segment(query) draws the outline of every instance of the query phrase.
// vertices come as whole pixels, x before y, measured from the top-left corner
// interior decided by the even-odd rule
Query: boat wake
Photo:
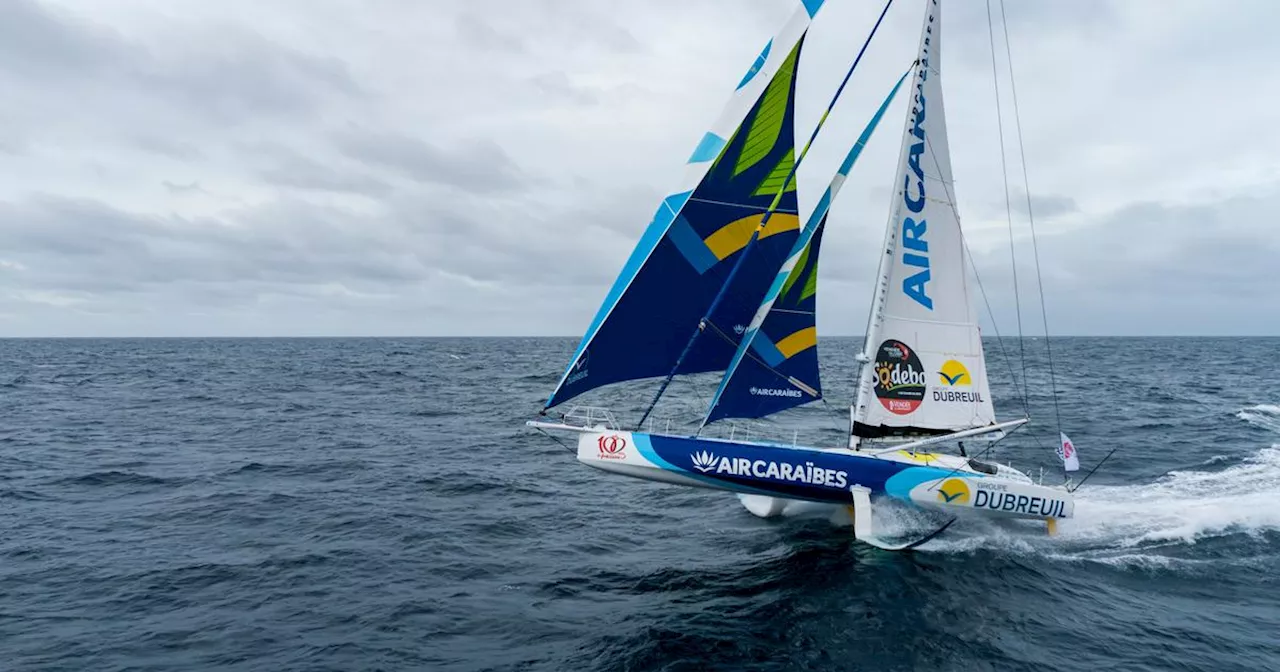
[[[1209,539],[1241,534],[1256,537],[1280,530],[1280,507],[1275,507],[1275,493],[1280,487],[1280,443],[1264,448],[1241,461],[1219,455],[1192,469],[1170,471],[1151,483],[1135,485],[1088,485],[1077,492],[1076,517],[1062,522],[1058,536],[1050,540],[1039,526],[985,520],[967,521],[963,530],[922,547],[924,551],[960,552],[992,547],[1045,554],[1066,559],[1092,560],[1114,564],[1168,565],[1198,561],[1179,556],[1196,555],[1187,551]],[[1280,433],[1280,405],[1257,405],[1242,410],[1235,415],[1248,423]]]
[[[1261,450],[1241,463],[1221,470],[1190,470],[1169,472],[1153,483],[1134,486],[1100,486],[1084,488],[1078,494],[1077,517],[1063,525],[1063,538],[1071,541],[1094,542],[1122,547],[1136,547],[1154,543],[1175,542],[1192,544],[1203,538],[1241,532],[1255,534],[1267,530],[1280,530],[1280,509],[1274,506],[1275,492],[1280,486],[1280,443]]]
[[[1034,554],[1062,560],[1091,561],[1109,564],[1170,567],[1174,565],[1210,562],[1194,559],[1196,545],[1210,539],[1240,534],[1258,538],[1269,532],[1280,532],[1280,507],[1274,506],[1275,492],[1280,489],[1280,442],[1243,459],[1217,455],[1194,468],[1168,472],[1153,482],[1134,485],[1090,485],[1077,492],[1076,517],[1061,522],[1057,537],[1048,538],[1044,525],[1036,521],[1003,520],[967,515],[947,534],[920,547],[923,552],[962,553],[989,550]],[[939,523],[937,516],[887,501],[876,506],[875,526],[886,538],[907,538],[936,528]],[[781,512],[782,518],[827,518],[833,524],[845,528],[851,523],[844,507],[791,501]],[[1235,415],[1248,423],[1280,434],[1280,406],[1262,404],[1243,409]]]

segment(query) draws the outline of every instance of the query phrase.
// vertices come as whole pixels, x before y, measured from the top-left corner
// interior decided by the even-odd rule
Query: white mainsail
[[[913,85],[912,107],[905,124],[884,248],[868,326],[857,396],[852,409],[851,447],[868,438],[937,434],[990,425],[995,421],[976,313],[970,299],[964,244],[955,204],[940,77],[941,17],[939,0],[933,0],[927,5]]]

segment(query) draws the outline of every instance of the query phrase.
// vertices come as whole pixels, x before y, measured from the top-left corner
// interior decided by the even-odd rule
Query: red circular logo
[[[602,435],[597,439],[599,453],[602,458],[620,459],[624,457],[623,452],[627,444],[626,438],[616,435]]]

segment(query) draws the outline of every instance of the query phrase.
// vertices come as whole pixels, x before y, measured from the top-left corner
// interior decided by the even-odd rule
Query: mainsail
[[[666,197],[603,302],[546,405],[550,407],[605,384],[677,373],[692,373],[724,369],[735,348],[723,338],[703,338],[675,367],[689,338],[726,282],[731,268],[790,173],[795,160],[793,124],[795,75],[805,32],[822,1],[806,0],[787,24],[766,45],[739,84],[722,115],[691,155],[683,186]],[[755,244],[765,251],[747,258],[734,276],[731,300],[718,310],[716,323],[730,331],[748,320],[777,270],[777,262],[792,248],[799,226],[794,180],[785,186],[779,205]]]
[[[905,126],[879,275],[869,320],[857,396],[852,413],[852,447],[861,439],[894,436],[938,434],[991,425],[994,420],[979,327],[970,297],[964,243],[956,209],[940,78],[940,5],[934,0],[927,7],[913,83],[914,99]]]
[[[727,417],[758,418],[821,398],[817,350],[816,319],[817,266],[821,236],[831,206],[857,160],[907,76],[905,73],[896,83],[850,150],[807,222],[747,329],[713,399],[703,424]]]

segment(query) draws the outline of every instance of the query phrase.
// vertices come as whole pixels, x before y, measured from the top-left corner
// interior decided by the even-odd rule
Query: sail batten
[[[940,59],[940,0],[930,0],[926,9],[914,77],[912,107],[905,120],[890,212],[863,353],[864,359],[852,413],[850,445],[857,446],[860,440],[943,434],[991,425],[995,422],[977,316],[970,296],[963,238],[956,207],[942,95]]]

